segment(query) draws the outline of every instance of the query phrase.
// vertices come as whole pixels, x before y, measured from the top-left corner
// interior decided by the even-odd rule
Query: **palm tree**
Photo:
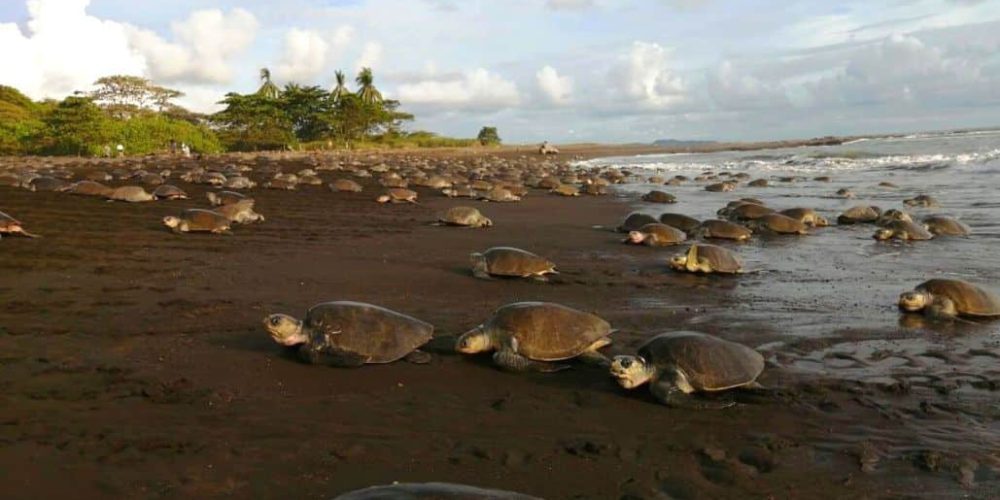
[[[279,98],[281,91],[271,80],[271,74],[269,68],[262,68],[260,71],[260,79],[264,82],[257,92],[258,95],[268,98],[275,99]]]
[[[360,71],[355,80],[359,87],[357,94],[364,103],[371,104],[382,102],[383,98],[380,92],[374,87],[373,82],[374,78],[371,68],[365,67]]]
[[[336,85],[329,95],[334,103],[339,101],[343,96],[349,93],[349,91],[346,86],[346,75],[342,71],[338,70],[335,73]]]

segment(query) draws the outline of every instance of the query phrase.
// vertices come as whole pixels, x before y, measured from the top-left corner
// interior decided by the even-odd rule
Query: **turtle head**
[[[460,336],[456,342],[456,351],[465,354],[472,354],[486,352],[493,349],[491,336],[479,326],[469,331]]]
[[[207,192],[206,195],[207,198],[212,205],[219,205],[221,201],[219,196],[216,193],[212,192]]]
[[[874,235],[873,234],[874,239],[881,241],[885,241],[891,239],[895,235],[895,231],[887,228],[883,228],[876,231]]]
[[[634,244],[638,245],[643,243],[646,237],[645,234],[638,231],[630,231],[627,238],[623,241],[626,243]]]
[[[829,221],[824,217],[817,215],[816,214],[814,221],[814,226],[817,227],[828,227],[829,225]]]
[[[391,199],[389,195],[381,195],[376,198],[376,202],[381,203],[388,203]]]
[[[181,222],[181,220],[179,217],[173,216],[167,216],[162,219],[164,224],[168,227],[172,229],[177,229]]]
[[[492,227],[493,223],[491,219],[484,217],[483,216],[481,223],[482,223],[482,227]]]
[[[922,310],[931,305],[934,301],[932,295],[927,292],[915,290],[903,293],[900,296],[898,304],[901,310],[907,312],[917,312]]]
[[[268,316],[264,320],[264,326],[273,339],[278,343],[285,346],[293,346],[305,343],[309,340],[303,332],[303,322],[290,316],[282,314],[273,314]]]
[[[687,269],[688,256],[685,254],[679,254],[671,258],[669,264],[672,269],[679,271],[686,271]]]
[[[621,355],[613,357],[609,370],[612,377],[625,389],[633,389],[650,381],[654,374],[654,369],[645,359],[639,356],[627,355]]]

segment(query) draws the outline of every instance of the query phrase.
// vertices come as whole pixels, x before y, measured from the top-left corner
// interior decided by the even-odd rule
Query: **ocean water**
[[[902,400],[882,403],[904,416],[898,429],[872,438],[870,429],[848,423],[834,440],[841,444],[876,438],[885,449],[901,454],[920,446],[991,457],[1000,446],[1000,409],[997,388],[1000,377],[1000,321],[938,323],[899,313],[896,304],[899,294],[932,277],[962,278],[1000,292],[1000,131],[977,132],[915,135],[901,138],[864,140],[836,146],[702,154],[678,154],[594,159],[578,165],[620,168],[635,173],[633,180],[615,191],[640,211],[648,213],[679,212],[701,219],[712,218],[729,201],[744,197],[760,198],[773,208],[810,207],[818,210],[834,224],[838,214],[855,205],[875,205],[884,209],[905,209],[917,219],[933,214],[951,215],[970,225],[974,233],[969,238],[939,238],[924,242],[879,242],[873,239],[874,225],[833,226],[815,229],[809,236],[756,236],[748,243],[718,243],[738,253],[751,273],[736,277],[679,277],[675,286],[689,288],[687,303],[678,304],[647,290],[635,290],[635,308],[698,306],[706,312],[677,329],[699,329],[700,324],[712,323],[717,333],[758,347],[784,373],[871,387],[904,387],[948,410],[944,414],[964,422],[956,426],[932,419]],[[753,188],[743,183],[732,193],[705,192],[708,182],[690,181],[681,186],[654,185],[647,181],[653,174],[668,178],[681,173],[691,178],[708,171],[747,172],[752,179],[769,178],[771,187]],[[677,205],[643,203],[639,197],[653,188],[677,195]],[[901,201],[921,193],[936,197],[942,208],[906,208]],[[661,261],[683,248],[652,250],[648,259]],[[834,195],[839,188],[851,188],[858,197],[847,200]],[[714,290],[716,300],[706,301],[704,289]],[[879,187],[881,181],[893,182],[897,189]],[[815,181],[816,176],[831,176],[832,182]],[[786,176],[796,176],[795,182],[779,182]]]

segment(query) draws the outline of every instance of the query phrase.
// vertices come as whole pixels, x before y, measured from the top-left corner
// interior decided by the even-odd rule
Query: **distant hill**
[[[716,144],[718,141],[696,140],[687,140],[665,139],[661,139],[653,142],[653,146],[664,147],[689,147],[702,146]]]

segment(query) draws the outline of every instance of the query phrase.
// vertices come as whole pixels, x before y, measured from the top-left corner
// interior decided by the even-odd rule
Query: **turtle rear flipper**
[[[41,238],[41,236],[33,233],[30,233],[22,229],[18,233],[22,235],[29,238]]]
[[[512,350],[499,350],[493,356],[493,361],[499,367],[506,370],[516,372],[534,372],[551,373],[569,369],[570,365],[544,362],[532,360],[517,353]]]
[[[406,361],[413,364],[428,364],[432,362],[433,356],[429,353],[419,350],[415,350],[402,358]]]
[[[358,367],[362,366],[368,361],[369,357],[356,352],[339,349],[327,346],[319,349],[303,346],[299,351],[300,358],[310,364],[325,365],[348,368]]]

